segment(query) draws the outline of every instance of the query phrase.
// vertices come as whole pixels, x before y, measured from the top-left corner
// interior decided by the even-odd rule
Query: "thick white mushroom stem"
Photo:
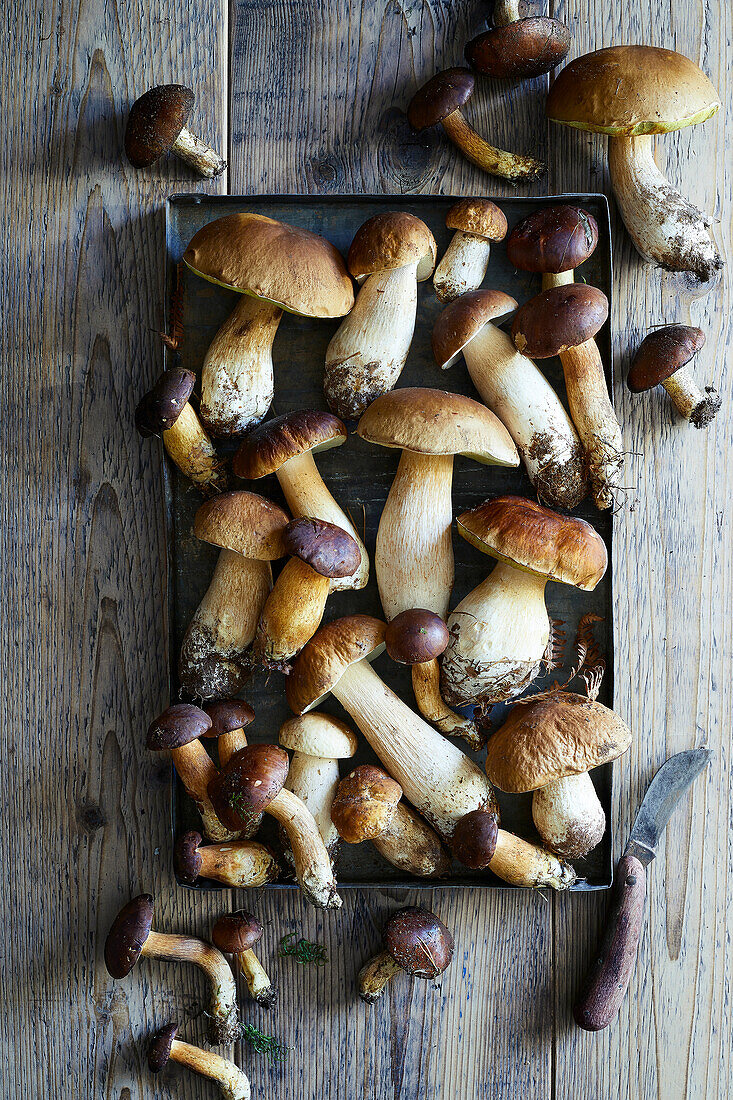
[[[316,631],[322,619],[330,589],[330,580],[320,575],[307,564],[297,557],[291,557],[281,571],[264,605],[253,644],[253,658],[269,669],[288,671],[290,659],[302,649]]]
[[[460,110],[456,110],[441,121],[442,125],[451,141],[459,148],[467,159],[489,174],[515,181],[534,181],[547,171],[546,165],[532,157],[513,153],[493,147],[474,130],[461,114]]]
[[[250,1100],[251,1094],[250,1083],[244,1072],[231,1061],[211,1052],[186,1043],[175,1038],[171,1044],[170,1059],[202,1076],[217,1082],[221,1089],[225,1100]]]
[[[367,585],[369,574],[369,558],[365,547],[353,524],[332,496],[319,473],[312,453],[308,452],[289,460],[281,466],[276,475],[293,518],[310,517],[332,523],[348,533],[358,544],[361,554],[361,564],[352,577],[331,579],[330,583],[331,591],[361,589]]]
[[[605,831],[606,823],[605,814],[588,773],[559,778],[533,793],[532,812],[535,825],[544,842],[556,853],[568,859],[582,858],[600,843]]]
[[[267,812],[274,816],[286,832],[292,850],[297,881],[306,899],[318,908],[331,909],[341,908],[342,900],[338,894],[332,864],[315,820],[300,798],[284,787],[267,806]]]
[[[183,127],[171,148],[172,152],[196,171],[203,177],[211,179],[221,174],[227,168],[227,162],[206,143],[191,132],[188,128]]]
[[[324,381],[324,392],[331,411],[343,419],[357,419],[372,401],[395,386],[403,369],[414,333],[417,303],[417,263],[385,272],[376,273],[367,277],[358,293],[354,307],[342,322],[327,348]]]
[[[256,954],[251,948],[237,954],[237,961],[244,977],[251,997],[265,1007],[272,1007],[274,1000],[274,992],[271,980],[259,960]]]
[[[450,302],[467,292],[478,289],[485,278],[490,256],[490,240],[476,235],[456,231],[434,273],[433,282],[436,295],[441,302]]]
[[[471,810],[496,808],[493,790],[485,774],[456,746],[444,738],[408,707],[382,681],[367,662],[363,660],[350,666],[331,691],[349,713],[389,773],[402,787],[406,797],[445,840],[450,838],[458,821]]]
[[[340,846],[340,836],[331,818],[331,809],[339,781],[339,769],[337,760],[311,756],[307,754],[295,751],[292,756],[285,787],[301,800],[313,817],[330,858],[333,860]],[[289,863],[293,862],[292,849],[284,848],[283,855]]]
[[[372,838],[372,842],[379,852],[395,867],[421,878],[439,878],[447,876],[450,868],[450,858],[436,833],[409,807],[400,801],[395,808],[395,812],[386,828],[378,837]]]
[[[690,373],[685,367],[681,367],[672,376],[661,382],[680,414],[698,428],[706,428],[715,417],[721,405],[720,396],[709,386],[704,393]]]
[[[644,258],[670,271],[687,271],[706,281],[712,279],[721,268],[722,261],[708,230],[709,220],[706,215],[679,193],[658,169],[653,157],[653,139],[651,135],[629,137],[611,136],[609,142],[609,167],[614,194],[626,227],[636,247]]]
[[[191,481],[200,486],[209,488],[213,492],[222,491],[226,486],[226,474],[212,443],[191,404],[187,402],[172,427],[163,431],[162,437],[165,448],[174,463]]]
[[[368,1004],[373,1004],[381,997],[390,980],[396,975],[405,972],[387,951],[381,951],[364,965],[359,972],[357,979],[357,986],[360,998]]]
[[[447,621],[450,639],[442,660],[443,693],[450,703],[457,705],[499,702],[521,694],[538,675],[550,634],[550,622],[544,599],[546,579],[515,568],[506,563],[498,562],[489,577],[459,603]]]
[[[236,987],[230,966],[223,954],[213,946],[196,938],[173,934],[162,934],[151,930],[142,949],[143,956],[193,963],[207,975],[210,987],[210,1003],[208,1011],[208,1025],[211,1041],[216,1044],[234,1043],[239,1037],[240,1031],[237,1013]]]
[[[188,795],[195,803],[201,816],[204,834],[213,842],[232,840],[240,834],[226,828],[218,818],[207,793],[208,785],[217,774],[216,766],[199,740],[195,739],[184,746],[171,749],[171,755],[174,765]]]
[[[212,879],[237,888],[254,888],[262,886],[275,879],[279,872],[278,864],[268,849],[256,841],[240,840],[226,843],[208,845],[198,848],[198,854],[201,859],[199,877]]]
[[[202,369],[202,395],[200,409],[203,420],[215,437],[238,435],[262,421],[272,402],[274,387],[272,345],[283,311],[275,304],[242,294],[238,304],[216,334],[207,352]]]
[[[493,26],[500,27],[505,26],[520,19],[520,9],[519,0],[496,0],[493,10],[492,17]]]
[[[577,881],[577,875],[573,868],[549,852],[520,838],[502,829],[498,829],[496,850],[489,864],[489,869],[502,880],[514,885],[534,888],[551,887],[559,891],[567,889]]]

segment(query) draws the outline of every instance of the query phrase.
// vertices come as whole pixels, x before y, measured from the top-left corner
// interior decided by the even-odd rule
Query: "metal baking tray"
[[[406,210],[425,220],[435,235],[440,256],[451,239],[444,218],[456,196],[214,197],[183,193],[169,198],[166,214],[168,289],[172,288],[177,266],[194,232],[211,221],[232,212],[255,211],[323,234],[345,255],[355,231],[370,216],[388,209]],[[192,519],[202,499],[199,493],[167,462],[170,636],[172,644],[171,699],[179,698],[175,663],[184,631],[209,582],[218,551],[192,536]],[[319,470],[335,496],[364,534],[372,561],[379,518],[399,460],[400,453],[369,445],[351,433],[346,444],[318,455]],[[321,384],[325,349],[339,322],[318,321],[285,314],[274,342],[275,400],[270,416],[308,407],[326,409]],[[566,669],[572,667],[572,643],[579,618],[589,611],[602,617],[595,634],[608,664],[599,700],[611,706],[613,697],[613,648],[611,546],[613,518],[585,501],[575,513],[590,521],[604,538],[609,550],[609,571],[593,593],[583,593],[563,585],[548,583],[547,602],[551,618],[563,621],[567,638]],[[416,879],[394,869],[368,842],[357,846],[343,845],[337,870],[341,888],[512,888],[487,872],[474,873],[454,863],[454,876],[440,884]],[[214,333],[236,304],[237,295],[197,277],[181,265],[183,284],[183,336],[179,364],[198,373]],[[477,397],[462,360],[445,372],[434,363],[430,342],[431,328],[441,308],[429,281],[420,284],[415,337],[399,385],[439,388]],[[583,265],[582,277],[611,297],[612,279],[609,209],[604,195],[574,194],[566,196],[496,199],[512,227],[525,216],[547,205],[566,201],[584,206],[598,221],[600,238],[595,254]],[[454,515],[504,492],[532,496],[532,487],[522,470],[494,468],[457,456],[454,477]],[[257,714],[247,738],[276,742],[280,725],[290,714],[279,674],[255,674],[243,693]],[[574,891],[605,889],[612,883],[612,765],[607,765],[592,774],[609,823],[603,841],[588,857],[575,863],[580,878]],[[485,285],[508,292],[521,303],[539,290],[539,277],[512,269],[503,242],[493,245]],[[456,572],[453,606],[488,575],[492,562],[454,533]],[[363,591],[334,593],[327,604],[325,621],[358,611],[383,617],[372,567],[369,585]],[[506,796],[499,792],[503,827],[536,841],[531,814],[531,796]],[[173,781],[172,816],[174,833],[199,826],[198,814],[177,780]],[[373,667],[393,689],[412,705],[410,673],[382,655]],[[275,477],[240,485],[285,504]],[[564,401],[564,388],[560,360],[545,360],[541,368]],[[612,382],[611,337],[607,324],[597,337],[610,386]],[[362,737],[355,760],[342,763],[342,775],[350,765],[377,761]],[[266,817],[262,840],[277,845],[275,822]],[[563,676],[561,669],[535,682],[538,689]],[[321,709],[343,716],[338,703],[330,698]],[[204,881],[192,889],[221,889],[218,884]],[[293,888],[293,881],[280,881],[267,888]],[[491,716],[499,723],[504,708],[497,705]]]

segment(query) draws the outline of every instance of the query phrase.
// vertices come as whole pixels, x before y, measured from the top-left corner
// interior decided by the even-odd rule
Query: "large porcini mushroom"
[[[556,77],[546,103],[546,115],[553,121],[579,129],[609,135],[609,167],[614,194],[628,232],[642,257],[670,271],[690,271],[702,280],[711,280],[723,263],[708,230],[709,219],[673,187],[654,164],[653,136],[705,121],[717,112],[721,105],[716,91],[708,78],[693,61],[674,51],[648,46],[632,45],[610,47],[575,59]]]
[[[403,788],[381,769],[371,765],[360,765],[339,783],[332,807],[333,821],[342,839],[350,844],[357,844],[367,840],[371,841],[382,856],[394,866],[418,877],[433,879],[446,877],[450,868],[450,858],[438,836],[417,814],[401,801]]]
[[[519,0],[496,0],[493,11],[493,28],[478,35],[466,45],[465,56],[470,65],[479,72],[490,77],[515,79],[536,77],[545,74],[562,62],[570,50],[571,36],[569,28],[556,19],[542,16],[521,17]]]
[[[546,165],[532,157],[508,152],[494,147],[484,140],[466,120],[460,110],[473,95],[475,80],[469,69],[458,67],[439,72],[418,90],[408,106],[407,117],[412,127],[418,131],[441,124],[452,143],[458,147],[467,159],[488,173],[517,182],[533,181],[546,172]]]
[[[360,971],[357,980],[358,995],[368,1004],[373,1004],[382,996],[388,983],[396,974],[406,972],[409,976],[433,981],[447,968],[453,957],[454,943],[452,934],[436,915],[420,907],[410,907],[398,911],[391,916],[384,928],[384,950],[367,962]]]
[[[280,872],[280,868],[274,856],[267,847],[251,839],[237,840],[225,843],[204,845],[201,835],[195,831],[188,831],[178,836],[174,848],[174,868],[179,879],[187,885],[195,885],[199,878],[211,879],[236,888],[258,888],[277,878]],[[236,831],[245,832],[243,826]]]
[[[376,214],[361,226],[352,240],[347,259],[349,270],[360,285],[354,308],[341,324],[328,346],[325,359],[324,392],[331,411],[343,419],[357,419],[374,399],[395,386],[403,369],[413,337],[417,306],[417,283],[429,278],[435,265],[436,244],[432,233],[424,222],[410,213],[402,211]]]
[[[144,436],[160,435],[168,455],[182,473],[205,491],[218,492],[226,488],[226,474],[213,445],[189,400],[195,386],[195,374],[182,368],[164,371],[152,389],[143,396],[135,411],[136,429]]]
[[[634,393],[644,392],[661,384],[670,396],[679,413],[697,428],[706,428],[712,421],[721,407],[721,398],[714,388],[708,386],[701,390],[687,366],[705,344],[705,334],[698,328],[681,325],[671,325],[652,331],[644,338],[635,355],[627,379],[628,389]]]
[[[331,861],[313,816],[301,800],[284,786],[289,767],[287,752],[275,745],[256,744],[241,750],[230,760],[226,768],[215,777],[209,787],[209,795],[220,819],[231,828],[247,827],[252,818],[264,812],[273,816],[286,831],[293,854],[296,878],[304,895],[314,906],[325,909],[340,908],[343,902],[338,894]]]
[[[148,1048],[148,1066],[152,1073],[160,1073],[171,1060],[218,1084],[225,1100],[250,1100],[251,1092],[249,1080],[242,1070],[230,1060],[177,1039],[178,1024],[168,1024],[155,1033]]]
[[[360,547],[362,563],[352,577],[332,580],[331,591],[362,588],[367,584],[369,573],[369,559],[365,548],[352,523],[328,490],[316,466],[314,454],[343,444],[347,437],[346,425],[330,413],[313,410],[301,410],[271,419],[250,430],[233,459],[233,470],[238,477],[255,480],[275,473],[293,517],[308,516],[334,524],[350,534]]]
[[[286,513],[276,505],[257,495],[242,490],[219,495],[201,506],[194,519],[194,534],[200,539],[222,549],[209,586],[184,635],[178,665],[180,682],[184,691],[199,699],[229,697],[240,691],[249,673],[248,656],[262,609],[272,586],[271,561],[284,556],[283,533],[289,521]]]
[[[479,768],[454,744],[443,737],[407,706],[375,673],[370,662],[384,650],[385,623],[366,615],[357,614],[338,619],[321,627],[297,658],[286,684],[287,701],[295,714],[303,714],[315,707],[331,692],[350,715],[389,772],[399,783],[411,803],[445,839],[450,838],[456,823],[465,813],[478,808],[497,809],[493,790]]]
[[[235,213],[216,220],[196,232],[183,256],[185,264],[200,277],[242,294],[238,305],[216,334],[206,354],[202,374],[201,415],[214,436],[238,435],[263,419],[272,403],[273,387],[272,346],[283,310],[298,315],[319,318],[335,318],[347,314],[353,306],[353,286],[342,258],[333,245],[319,235],[255,213]]]
[[[134,168],[148,167],[170,151],[205,178],[213,178],[221,174],[227,166],[226,162],[209,146],[186,127],[195,99],[193,90],[178,84],[154,86],[134,102],[127,122],[125,136],[125,154]]]
[[[212,929],[212,939],[216,947],[224,953],[235,955],[240,969],[246,981],[250,995],[263,1008],[272,1008],[276,1001],[278,992],[259,960],[253,948],[262,939],[264,928],[254,915],[244,910],[240,910],[234,913],[222,915],[215,923]]]
[[[433,353],[442,370],[451,367],[462,353],[472,380],[480,396],[508,429],[524,462],[529,477],[541,498],[555,507],[573,508],[586,496],[587,488],[583,449],[576,431],[558,396],[535,364],[517,350],[509,336],[491,322],[517,308],[517,301],[500,291],[478,290],[464,295],[446,307],[436,321],[432,336]]]
[[[479,288],[485,277],[490,256],[491,242],[503,240],[507,231],[507,220],[502,211],[490,200],[482,198],[461,199],[451,207],[446,216],[446,227],[455,231],[450,243],[434,272],[433,283],[436,295],[441,302],[449,302],[465,293]]]
[[[511,710],[505,722],[489,741],[486,764],[487,774],[498,787],[510,793],[534,792],[532,808],[535,825],[543,840],[552,850],[567,858],[582,858],[599,843],[605,831],[605,815],[588,772],[619,757],[629,748],[633,736],[625,723],[612,711],[587,697],[558,690],[533,701],[521,702]]]
[[[452,847],[453,854],[458,861],[474,870],[489,869],[499,878],[515,886],[534,888],[550,887],[559,891],[569,889],[578,879],[572,866],[545,850],[499,827],[495,814],[479,810],[466,815],[458,824],[453,836]]]
[[[558,514],[528,499],[507,495],[490,500],[457,518],[458,533],[479,550],[498,559],[490,576],[459,603],[447,620],[450,640],[442,660],[442,684],[444,697],[453,704],[492,704],[521,694],[537,676],[550,640],[551,628],[545,601],[545,588],[548,580],[572,585],[584,591],[592,591],[604,575],[608,561],[605,543],[591,525],[582,519]]]
[[[142,894],[128,902],[119,912],[112,923],[105,942],[104,955],[107,972],[117,980],[128,975],[141,957],[155,958],[193,963],[205,973],[209,981],[210,1002],[207,1015],[210,1040],[215,1044],[233,1043],[239,1038],[240,1030],[237,1014],[236,986],[228,962],[220,951],[198,938],[183,935],[159,933],[152,929],[154,910],[151,894]]]
[[[380,519],[376,542],[375,565],[381,601],[388,621],[410,608],[425,609],[446,618],[454,577],[454,560],[451,537],[453,455],[462,454],[483,463],[517,467],[520,460],[507,430],[485,406],[465,396],[421,388],[403,388],[382,396],[373,402],[360,421],[356,432],[365,440],[388,448],[401,448],[401,459]],[[473,723],[441,706],[436,675],[430,679],[423,668],[417,675],[421,686],[419,701],[426,697],[431,682],[437,690],[429,705],[430,717],[438,713],[441,732],[466,736],[473,747],[477,746],[477,734]]]

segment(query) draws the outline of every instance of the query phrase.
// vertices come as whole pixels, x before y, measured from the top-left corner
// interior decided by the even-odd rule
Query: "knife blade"
[[[617,868],[613,898],[607,917],[605,933],[595,961],[588,973],[573,1011],[576,1023],[584,1030],[597,1031],[607,1027],[617,1014],[633,972],[641,930],[643,925],[646,890],[646,868],[656,856],[657,845],[678,802],[698,775],[705,769],[713,755],[711,749],[699,748],[682,752],[668,759],[656,773],[649,786],[637,814],[626,848]]]

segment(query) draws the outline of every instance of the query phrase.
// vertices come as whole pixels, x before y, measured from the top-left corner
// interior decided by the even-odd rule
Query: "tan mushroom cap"
[[[296,715],[302,715],[313,707],[332,690],[350,666],[362,660],[375,658],[384,650],[386,623],[368,615],[354,614],[333,621],[321,627],[303,649],[296,660],[286,682],[286,696],[291,709]]]
[[[412,264],[417,264],[417,281],[423,281],[429,278],[434,268],[437,254],[437,247],[432,232],[422,220],[407,212],[395,211],[376,215],[369,219],[361,226],[352,240],[347,259],[349,271],[356,280],[363,281],[367,276],[400,268]]]
[[[519,456],[511,436],[498,418],[482,404],[465,396],[434,389],[416,387],[393,390],[377,398],[364,413],[357,427],[357,434],[369,442],[392,448],[400,448],[421,454],[434,455],[462,454],[484,463],[506,466],[519,466]]]
[[[341,720],[323,712],[313,711],[287,720],[281,727],[279,733],[279,742],[284,748],[310,756],[334,760],[351,758],[355,754],[358,744],[356,736],[349,726]]]
[[[589,523],[581,519],[552,511],[531,500],[513,496],[502,496],[487,502],[457,517],[457,528],[462,537],[481,551],[531,574],[574,586],[585,591],[592,591],[604,575],[608,562],[607,549],[602,538]]]
[[[462,295],[445,307],[438,317],[434,325],[432,335],[432,347],[437,364],[443,369],[448,368],[463,349],[482,329],[488,323],[515,310],[518,304],[516,300],[503,292],[489,289],[472,291]]]
[[[467,198],[455,203],[449,210],[446,217],[446,228],[477,236],[493,241],[502,240],[506,235],[508,226],[506,217],[499,207],[490,200],[479,198]]]
[[[403,794],[402,787],[381,768],[370,765],[360,765],[339,783],[331,809],[333,823],[343,840],[351,845],[377,838],[383,833],[393,819],[396,808]]]
[[[198,275],[218,285],[273,302],[289,312],[320,318],[341,317],[349,312],[354,302],[353,285],[340,254],[330,242],[316,234],[255,213],[235,213],[218,219],[198,230],[182,257],[187,266]]]
[[[586,131],[628,136],[668,132],[704,121],[718,111],[721,104],[716,90],[708,78],[692,60],[674,51],[650,46],[629,45],[606,48],[574,59],[557,77],[547,98],[546,113],[551,120]]]
[[[558,692],[532,703],[520,703],[514,706],[505,722],[488,742],[486,772],[491,782],[507,793],[522,793],[535,790],[561,778],[585,773],[622,755],[630,747],[632,732],[612,710],[583,696],[571,693]]]
[[[204,503],[197,511],[194,520],[194,535],[203,541],[237,552],[250,559],[269,561],[283,557],[286,553],[283,538],[289,519],[284,510],[259,495],[243,491],[232,491],[219,495]]]
[[[258,479],[276,472],[289,460],[309,452],[318,452],[343,444],[347,437],[347,430],[343,421],[329,413],[316,410],[299,410],[265,421],[248,432],[233,460],[233,470],[237,476],[252,480]]]

